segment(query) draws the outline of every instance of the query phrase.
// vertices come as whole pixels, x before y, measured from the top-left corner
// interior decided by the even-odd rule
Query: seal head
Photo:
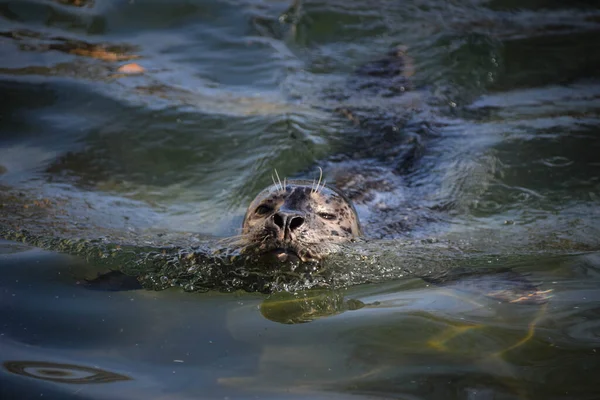
[[[283,185],[272,185],[260,192],[248,207],[242,226],[242,236],[244,244],[243,253],[274,254],[281,262],[296,258],[304,261],[317,261],[339,249],[339,245],[361,235],[360,223],[355,209],[349,200],[335,188],[322,185],[315,188],[314,181],[292,180]]]

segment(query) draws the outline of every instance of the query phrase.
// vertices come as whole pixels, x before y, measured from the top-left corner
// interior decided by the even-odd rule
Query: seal
[[[276,182],[260,192],[247,208],[242,225],[241,245],[241,254],[272,257],[281,262],[320,262],[328,255],[338,252],[342,249],[340,245],[362,236],[362,228],[354,205],[339,189],[321,183],[321,177],[318,182],[303,180]],[[478,293],[497,300],[514,303],[533,304],[542,304],[548,301],[550,291],[542,290],[519,274],[511,270],[486,269],[485,271],[450,271],[444,270],[439,273],[420,275],[414,274],[427,282],[442,286],[460,284],[458,290]]]
[[[344,194],[335,188],[318,182],[303,180],[284,181],[284,183],[275,183],[260,192],[248,206],[242,225],[241,243],[243,244],[242,253],[251,254],[274,254],[279,261],[292,261],[297,258],[304,262],[321,260],[327,255],[339,250],[339,245],[361,236],[362,232],[358,216],[353,205]]]

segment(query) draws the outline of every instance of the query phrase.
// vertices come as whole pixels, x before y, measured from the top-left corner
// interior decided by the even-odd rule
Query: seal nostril
[[[304,218],[302,217],[293,217],[289,224],[289,229],[292,231],[304,224]]]
[[[281,215],[279,214],[274,214],[273,217],[273,221],[277,227],[278,225],[278,227],[283,230],[284,228],[284,221]]]

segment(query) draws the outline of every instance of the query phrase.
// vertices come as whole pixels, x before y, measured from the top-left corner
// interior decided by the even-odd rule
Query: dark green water
[[[23,229],[44,236],[109,240],[136,246],[187,245],[236,234],[248,201],[270,181],[274,167],[282,176],[312,179],[321,165],[330,184],[345,170],[392,184],[356,206],[371,240],[368,251],[391,253],[373,274],[384,277],[375,283],[289,293],[187,293],[180,289],[121,291],[92,290],[83,283],[103,265],[9,241],[0,241],[0,399],[122,399],[387,398],[404,399],[600,399],[597,377],[600,372],[600,52],[600,12],[592,1],[377,1],[300,2],[294,8],[289,1],[100,1],[0,0],[0,228]],[[427,267],[449,268],[434,245],[406,251],[394,241],[434,237],[465,250],[464,265],[514,267],[553,294],[546,306],[502,303],[450,287],[433,287],[419,279],[400,276],[398,265],[420,262]],[[412,59],[414,91],[401,96],[367,95],[352,88],[349,80],[356,69],[401,44]],[[393,136],[422,138],[424,148],[409,169],[394,163]],[[355,126],[337,111],[340,107],[379,113],[381,125]],[[133,61],[146,68],[143,75],[120,76],[116,68]],[[464,263],[454,256],[451,265]]]

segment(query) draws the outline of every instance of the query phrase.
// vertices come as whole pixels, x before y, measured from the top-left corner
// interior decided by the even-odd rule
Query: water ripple
[[[68,364],[38,361],[6,361],[3,365],[9,372],[37,379],[60,383],[75,384],[88,384],[109,383],[113,382],[131,380],[130,377],[101,369]]]
[[[548,158],[547,158],[540,161],[543,165],[545,165],[549,167],[566,167],[571,165],[575,162],[563,156],[556,156]]]

